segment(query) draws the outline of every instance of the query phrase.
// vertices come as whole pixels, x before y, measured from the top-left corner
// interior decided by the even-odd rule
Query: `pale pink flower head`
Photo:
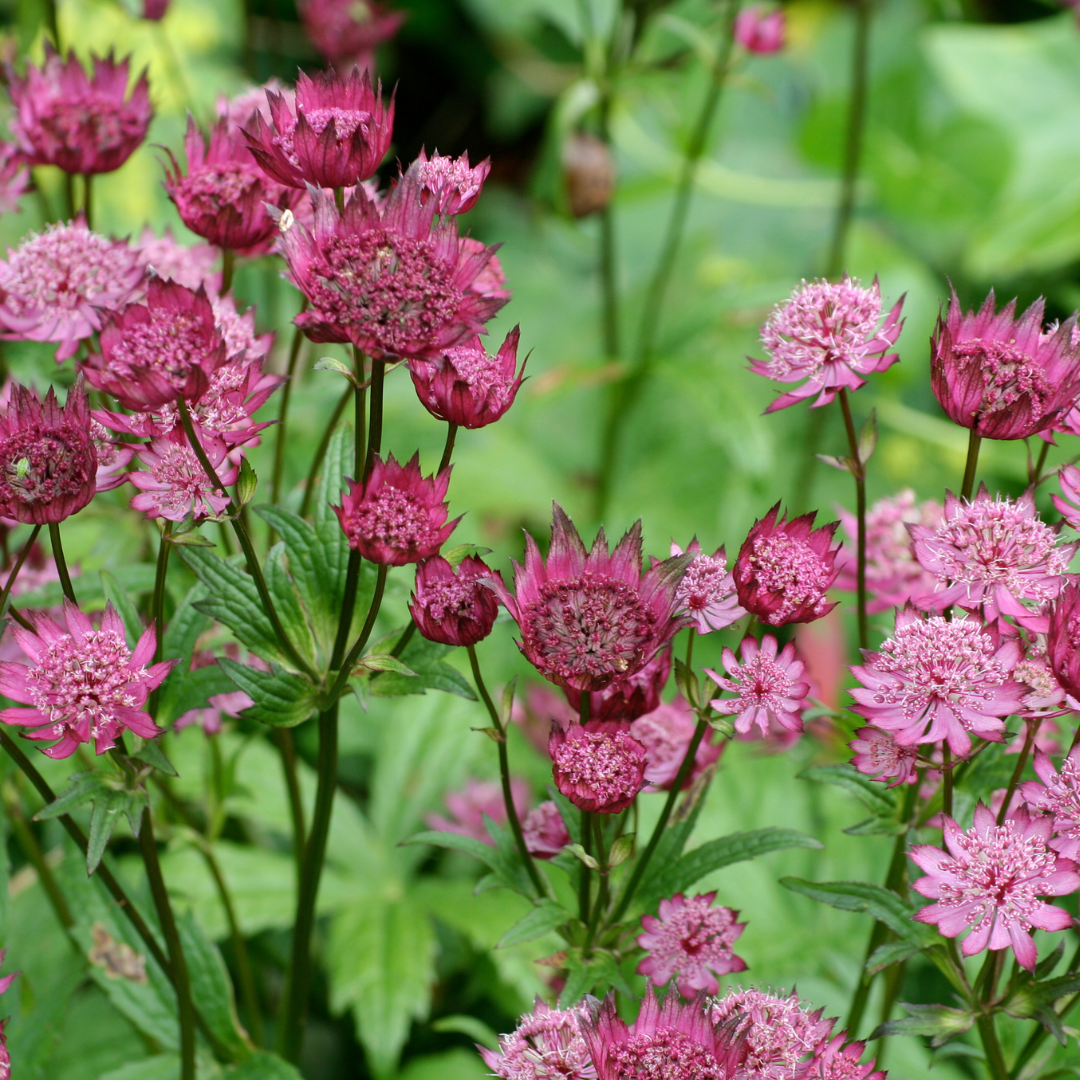
[[[704,554],[695,536],[686,549],[686,554],[694,556],[686,570],[676,592],[677,605],[694,619],[698,635],[725,629],[747,613],[738,603],[733,575],[728,569],[725,549],[722,545],[712,556]],[[685,554],[674,541],[669,552],[672,557]]]
[[[541,803],[527,814],[522,821],[522,830],[528,852],[536,858],[549,859],[560,853],[571,841],[569,833],[558,806],[550,799]]]
[[[559,791],[580,809],[595,813],[619,813],[630,805],[643,787],[646,762],[646,749],[615,721],[591,721],[584,726],[573,722],[565,733],[558,725],[553,724],[549,744],[549,753],[552,758],[554,782]]]
[[[1028,688],[1022,700],[1023,710],[1018,714],[1027,718],[1050,718],[1062,715],[1067,710],[1064,706],[1066,693],[1054,674],[1044,647],[1037,638],[1035,642],[1026,643],[1025,654],[1014,669],[1013,676],[1016,681]],[[1035,746],[1039,746],[1045,738],[1054,739],[1051,730],[1052,724],[1044,724],[1036,736]],[[1021,740],[1014,740],[1006,752],[1019,752]]]
[[[1068,695],[1075,700],[1080,700],[1080,581],[1073,580],[1066,584],[1051,608],[1046,647],[1048,661],[1055,678]]]
[[[736,18],[734,30],[735,40],[747,51],[764,55],[780,52],[785,46],[785,34],[786,24],[784,12],[779,8],[768,11],[758,6],[752,6],[741,10]]]
[[[19,199],[31,189],[32,181],[30,169],[20,149],[13,143],[0,140],[0,213],[7,214],[20,212]]]
[[[656,789],[671,790],[697,727],[697,716],[680,694],[671,703],[660,703],[654,710],[631,721],[630,734],[645,747],[647,756],[645,780]],[[714,744],[707,733],[701,741],[683,787],[690,787],[700,774],[719,760],[725,744]],[[653,980],[659,983],[666,980]]]
[[[488,260],[476,275],[469,287],[470,291],[489,300],[505,302],[511,298],[511,291],[506,285],[506,277],[497,255],[491,253]],[[461,240],[462,250],[468,257],[493,252],[495,248],[488,248],[475,238],[467,236]]]
[[[468,556],[455,567],[440,555],[434,555],[418,563],[414,589],[409,602],[409,609],[419,633],[429,640],[452,646],[467,646],[475,644],[490,635],[498,610],[498,600],[493,591],[484,584],[494,573],[479,557]]]
[[[64,628],[43,612],[29,612],[34,631],[16,625],[11,632],[30,663],[0,662],[0,693],[28,707],[0,710],[0,722],[36,729],[26,734],[26,738],[54,743],[42,751],[54,760],[69,757],[78,746],[93,741],[98,755],[110,750],[126,729],[149,740],[162,732],[144,709],[151,691],[158,687],[178,661],[172,660],[146,666],[152,661],[157,642],[154,626],[145,629],[133,651],[127,647],[123,622],[111,604],[107,604],[99,630],[71,601],[64,599]]]
[[[1017,319],[1015,299],[996,314],[993,289],[978,312],[963,313],[954,290],[945,316],[939,316],[931,347],[931,381],[935,396],[949,418],[983,437],[1008,440],[1027,438],[1046,428],[1073,403],[1080,391],[1080,344],[1071,341],[1075,316],[1049,334],[1043,332],[1044,301],[1041,297]]]
[[[719,714],[735,716],[735,731],[745,735],[756,724],[763,737],[768,735],[771,723],[797,733],[803,729],[801,716],[810,685],[803,679],[806,665],[797,657],[794,643],[788,643],[780,652],[776,637],[764,635],[760,644],[749,634],[741,642],[739,660],[730,648],[725,647],[721,659],[727,678],[710,669],[704,669],[721,690],[734,695],[730,698],[717,698],[710,703]]]
[[[739,604],[769,626],[778,626],[799,622],[810,622],[823,616],[836,605],[827,601],[825,595],[838,574],[835,564],[838,549],[829,549],[838,521],[814,530],[815,511],[787,521],[786,515],[778,520],[779,506],[777,502],[764,518],[755,523],[741,547],[733,572]]]
[[[801,386],[780,396],[768,406],[767,413],[791,406],[816,395],[812,408],[831,403],[841,388],[856,390],[865,384],[867,374],[885,371],[900,358],[887,350],[894,346],[902,328],[900,313],[903,297],[881,322],[882,308],[880,290],[876,279],[870,288],[862,288],[858,281],[845,276],[839,285],[822,280],[802,284],[788,300],[774,308],[761,329],[761,341],[770,358],[764,361],[752,360],[751,371],[777,382],[786,383],[805,381]]]
[[[255,113],[243,131],[252,154],[267,175],[284,186],[303,189],[309,184],[319,189],[352,187],[373,176],[389,148],[393,130],[394,102],[383,106],[381,82],[376,92],[367,73],[355,67],[345,78],[332,71],[315,73],[314,79],[301,71],[298,76],[293,101],[268,89],[266,93],[272,119],[268,125],[261,113]]]
[[[1067,465],[1059,471],[1059,481],[1063,496],[1051,495],[1052,502],[1063,518],[1074,530],[1080,531],[1080,469],[1073,465]]]
[[[900,784],[914,784],[918,781],[917,764],[918,752],[914,745],[900,745],[893,733],[867,725],[855,731],[856,738],[847,745],[855,752],[850,764],[859,772],[878,781],[891,780],[889,787],[894,787]]]
[[[59,406],[54,389],[50,388],[43,402],[35,392],[17,384],[12,388],[10,403],[0,417],[0,516],[29,524],[55,524],[78,512],[89,504],[95,494],[98,464],[96,448],[90,427],[91,419],[82,380],[78,380],[69,392],[65,406]]]
[[[642,572],[642,546],[640,521],[634,524],[610,554],[602,527],[588,553],[572,521],[556,503],[548,558],[544,560],[534,539],[527,533],[525,565],[514,563],[515,596],[498,581],[492,584],[522,632],[519,646],[528,661],[551,682],[585,691],[597,691],[641,670],[690,620],[675,614],[675,594],[686,558],[669,559]]]
[[[1020,790],[1027,805],[1033,812],[1047,814],[1053,819],[1053,836],[1048,846],[1064,858],[1075,861],[1080,857],[1080,746],[1072,748],[1058,772],[1049,756],[1039,749],[1035,752],[1034,767],[1038,780],[1025,782],[1020,785]]]
[[[501,786],[498,782],[469,779],[463,789],[445,794],[445,804],[450,817],[433,813],[427,814],[425,821],[431,828],[471,837],[489,845],[494,844],[486,828],[484,819],[488,818],[500,826],[507,822],[507,813]],[[528,785],[519,778],[511,778],[511,789],[514,805],[519,817],[523,816],[529,801]]]
[[[127,476],[138,492],[131,500],[131,507],[143,513],[150,519],[162,518],[174,522],[182,522],[190,516],[196,522],[221,516],[229,505],[230,497],[220,492],[207,475],[182,428],[175,428],[170,432],[156,437],[148,444],[139,445],[137,455],[147,471],[133,471]],[[228,447],[222,439],[196,429],[196,434],[221,483],[227,486],[234,484],[238,475],[238,468],[227,461]]]
[[[960,948],[964,956],[1012,947],[1019,965],[1033,972],[1038,954],[1031,933],[1033,927],[1052,932],[1069,928],[1075,921],[1066,911],[1039,898],[1045,896],[1063,896],[1080,890],[1080,877],[1073,862],[1060,857],[1049,846],[1053,819],[1042,815],[1031,816],[1024,806],[1014,812],[999,826],[992,811],[981,802],[975,810],[973,827],[965,832],[951,817],[944,816],[944,840],[947,852],[931,845],[915,845],[909,856],[928,876],[916,880],[911,887],[918,893],[937,902],[920,910],[913,918],[932,925],[945,937],[953,938],[970,929]]]
[[[128,96],[129,60],[116,62],[111,53],[107,58],[93,57],[93,75],[89,77],[73,52],[64,61],[47,40],[43,67],[28,65],[25,78],[19,77],[11,67],[7,68],[8,86],[16,112],[11,122],[11,132],[31,165],[56,165],[67,173],[89,175],[117,170],[144,140],[152,117],[147,76],[144,70]]]
[[[409,368],[418,397],[428,412],[435,417],[468,429],[478,429],[499,420],[513,404],[524,377],[524,362],[517,368],[519,328],[513,327],[495,356],[488,355],[479,336],[474,336],[465,343],[446,350],[440,361],[410,360]]]
[[[886,1080],[887,1075],[885,1071],[875,1069],[875,1058],[866,1063],[860,1063],[865,1050],[865,1041],[846,1042],[848,1032],[840,1032],[815,1054],[808,1072],[808,1080],[824,1080]]]
[[[647,976],[652,984],[661,986],[676,978],[679,993],[688,999],[700,992],[715,994],[720,990],[717,976],[746,970],[746,963],[734,953],[733,946],[747,925],[736,921],[738,912],[726,907],[714,906],[716,891],[687,898],[681,892],[659,902],[658,917],[644,915],[641,920],[644,933],[638,936],[636,943],[648,953],[637,967],[637,973]]]
[[[89,230],[81,216],[70,222],[51,225],[41,234],[32,233],[0,263],[0,328],[6,340],[26,340],[61,343],[55,356],[59,363],[76,353],[80,342],[102,327],[102,313],[114,312],[128,302],[144,280],[144,266],[139,254],[122,241],[114,241]]]
[[[387,5],[376,0],[298,0],[297,9],[309,40],[332,66],[344,67],[355,63],[361,70],[373,68],[374,50],[395,35],[407,16],[405,11],[389,9]]]
[[[219,253],[207,243],[184,245],[179,243],[168,228],[159,238],[150,227],[146,226],[137,243],[133,245],[139,253],[149,275],[172,281],[194,291],[204,286],[209,294],[216,294],[220,288],[221,276],[214,271]]]
[[[475,166],[470,166],[467,152],[457,159],[436,153],[429,159],[423,148],[418,158],[410,168],[410,172],[415,172],[425,199],[431,199],[434,203],[436,212],[440,214],[457,215],[472,209],[478,199],[491,168],[490,157]]]
[[[549,1006],[537,998],[533,1011],[523,1017],[513,1033],[500,1036],[498,1051],[477,1047],[492,1075],[508,1080],[596,1080],[597,1073],[580,1026],[585,1014],[585,1007],[580,1005],[564,1010]]]
[[[391,453],[385,461],[376,455],[374,467],[366,481],[349,480],[349,490],[342,500],[342,505],[334,508],[351,547],[368,560],[379,565],[402,566],[436,555],[460,520],[447,521],[447,504],[445,500],[450,478],[450,468],[426,479],[421,473],[418,454],[401,466]]]
[[[661,650],[643,667],[635,673],[612,682],[602,690],[588,692],[590,697],[589,716],[594,719],[609,719],[627,723],[655,710],[661,705],[661,695],[670,675],[672,665],[671,646]],[[571,718],[576,717],[581,711],[582,692],[572,687],[562,687],[572,713]]]

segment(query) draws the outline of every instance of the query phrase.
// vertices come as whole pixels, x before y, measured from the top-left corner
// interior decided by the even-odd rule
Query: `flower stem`
[[[25,818],[16,796],[6,807],[7,816],[19,845],[36,872],[39,881],[61,925],[65,930],[73,927],[76,923],[65,898],[48,863],[45,855]]]
[[[52,548],[53,557],[60,580],[64,596],[73,604],[78,605],[73,588],[62,546],[59,524],[51,522],[48,527]]]
[[[586,955],[588,955],[599,931],[605,910],[609,901],[609,876],[608,855],[604,845],[601,815],[597,813],[586,814],[587,823],[592,826],[594,845],[594,856],[599,864],[597,896],[589,921],[585,949]]]
[[[615,227],[612,201],[610,198],[599,214],[599,263],[602,298],[602,320],[604,354],[610,359],[618,358],[620,351],[619,316],[619,303],[615,241]],[[610,117],[612,98],[610,79],[604,78],[598,107],[600,136],[609,151],[611,146]]]
[[[352,647],[340,664],[337,677],[327,696],[327,700],[335,702],[344,690],[351,674],[352,669],[368,641],[381,606],[387,574],[387,567],[380,564],[377,568],[377,576],[372,601],[363,627]],[[332,671],[335,666],[332,661],[331,667]]]
[[[86,222],[87,228],[92,229],[92,174],[82,174],[83,188],[83,202],[82,211]]]
[[[306,517],[309,510],[315,487],[315,482],[326,456],[334,430],[348,402],[353,397],[353,388],[349,386],[342,395],[328,421],[310,467],[299,511],[300,517]],[[336,496],[337,492],[326,493],[328,498]]]
[[[284,468],[286,426],[295,375],[304,339],[304,335],[299,327],[295,327],[290,349],[285,380],[282,390],[278,415],[278,428],[276,433],[275,452],[271,486],[271,501],[276,505],[280,500],[280,492]],[[305,297],[300,311],[306,308],[307,302]]]
[[[857,608],[859,647],[864,650],[869,648],[866,579],[866,496],[865,465],[861,459],[858,435],[855,428],[846,387],[841,387],[838,396],[842,411],[850,449],[850,470],[854,479],[856,488],[857,539]]]
[[[591,903],[590,899],[591,873],[590,868],[585,862],[581,861],[579,867],[579,884],[578,888],[579,914],[580,920],[588,926],[590,921]],[[592,840],[589,814],[586,810],[580,809],[580,825],[582,841],[582,847],[586,855],[591,855]]]
[[[986,1057],[987,1068],[991,1080],[1009,1080],[1009,1071],[1006,1065],[1002,1049],[997,1034],[992,1014],[982,1014],[976,1018],[976,1024],[983,1046]]]
[[[1043,718],[1036,718],[1027,720],[1025,739],[1014,769],[998,815],[997,822],[999,826],[1003,824],[1007,815],[1009,805],[1018,786],[1021,776],[1026,765],[1039,728]]]
[[[155,649],[153,659],[155,663],[160,661],[163,643],[164,609],[166,575],[170,552],[172,546],[170,539],[174,523],[169,520],[165,520],[159,543],[159,548],[156,566],[154,590],[152,596],[151,623],[155,630]],[[148,711],[152,717],[156,716],[158,702],[160,694],[160,687],[156,687],[151,693],[148,704]]]
[[[953,796],[954,780],[951,749],[946,741],[942,745],[943,799],[943,813],[951,817],[953,812]]]
[[[452,422],[448,422],[446,439],[443,452],[438,469],[438,473],[442,473],[450,464],[455,444],[458,425]]]
[[[304,808],[298,778],[295,742],[289,728],[274,728],[274,739],[280,754],[288,795],[293,834],[293,846],[298,876],[301,871],[305,836]]]
[[[385,361],[372,359],[371,392],[369,411],[369,426],[363,476],[365,482],[370,477],[374,464],[375,457],[381,450],[383,419],[383,397],[385,366]],[[361,403],[357,408],[362,408],[362,398]]]
[[[975,483],[979,453],[982,439],[974,429],[970,429],[966,463],[961,493],[961,498],[967,500],[971,498]]]
[[[221,297],[226,295],[231,291],[234,272],[235,258],[235,253],[231,248],[223,247],[222,252],[223,263],[222,264],[222,279],[220,291]]]
[[[0,618],[5,613],[12,589],[29,553],[39,534],[42,526],[35,525],[27,541],[19,553],[17,560],[0,594]]]

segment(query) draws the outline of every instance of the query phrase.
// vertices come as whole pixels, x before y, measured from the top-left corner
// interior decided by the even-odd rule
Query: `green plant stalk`
[[[367,451],[364,460],[363,477],[365,484],[372,472],[376,455],[380,454],[383,428],[383,402],[384,380],[386,363],[382,360],[372,359],[371,388],[367,445]],[[362,411],[358,423],[358,433],[362,417]],[[362,398],[358,408],[362,410]],[[359,449],[359,434],[357,445]]]
[[[297,874],[301,873],[305,834],[304,810],[297,769],[297,754],[291,728],[275,728],[274,739],[281,758],[284,777],[288,794],[293,837],[294,858],[297,866]]]
[[[1037,461],[1033,463],[1029,450],[1028,458],[1029,472],[1029,485],[1034,486],[1038,486],[1042,481],[1043,477],[1042,473],[1048,454],[1050,446],[1049,442],[1041,440],[1042,444]]]
[[[285,436],[289,409],[295,375],[304,338],[300,327],[295,327],[290,349],[284,384],[280,401],[275,446],[275,452],[271,486],[271,501],[277,506],[280,502],[280,492],[284,469],[285,445]],[[307,301],[305,297],[301,306],[301,313],[306,309]],[[276,534],[271,528],[271,541]]]
[[[437,473],[441,473],[450,465],[455,443],[458,425],[452,422],[448,422],[447,427],[447,433],[443,452]]]
[[[27,541],[21,549],[14,567],[8,577],[0,596],[0,618],[6,611],[12,589],[33,545],[38,538],[42,525],[35,525]]]
[[[225,296],[231,291],[234,273],[235,263],[235,253],[232,249],[222,247],[222,254],[223,261],[222,268],[222,279],[220,291],[220,295]]]
[[[599,864],[597,893],[594,907],[588,921],[588,927],[585,945],[585,956],[589,955],[603,920],[606,908],[609,902],[609,878],[608,853],[605,848],[603,838],[603,828],[599,813],[588,813],[584,815],[583,826],[592,828],[595,857]]]
[[[1038,730],[1041,725],[1041,718],[1027,721],[1024,742],[1009,783],[997,820],[997,825],[1003,825],[1011,802],[1031,752]]]
[[[341,396],[328,421],[310,466],[298,515],[305,518],[309,511],[314,491],[316,479],[324,461],[335,428],[342,415],[347,404],[353,396],[353,387],[349,386]],[[327,493],[327,498],[338,496],[336,492]],[[358,433],[357,442],[361,441]]]
[[[865,465],[861,459],[858,435],[855,428],[846,387],[841,387],[838,394],[849,444],[851,465],[850,470],[856,485],[857,547],[857,610],[859,646],[862,651],[869,648],[866,577],[866,521],[867,507]]]
[[[16,800],[7,806],[7,816],[19,845],[33,867],[60,924],[66,930],[72,928],[76,923],[65,898],[47,861],[45,854],[29,826]]]
[[[1006,1065],[1002,1049],[996,1031],[993,1015],[984,1013],[977,1017],[976,1024],[985,1053],[988,1073],[991,1080],[1009,1080],[1009,1071]]]
[[[588,926],[590,922],[591,900],[591,876],[590,867],[581,860],[579,867],[579,917],[582,923]],[[580,809],[580,825],[582,841],[582,847],[586,855],[591,855],[592,837],[589,815],[584,809]]]
[[[602,322],[604,350],[608,359],[617,359],[620,353],[619,306],[614,214],[611,199],[599,214],[599,257],[602,300]],[[611,149],[610,116],[612,96],[609,78],[604,78],[598,107],[600,138]]]
[[[155,630],[155,649],[153,659],[155,663],[161,659],[164,631],[164,609],[166,577],[171,545],[169,538],[173,530],[173,521],[165,520],[159,540],[159,548],[156,564],[154,589],[152,594],[151,623]],[[160,686],[152,690],[148,703],[148,711],[151,717],[156,717],[160,691]]]
[[[977,470],[979,453],[982,439],[974,429],[970,429],[967,455],[961,493],[961,498],[969,501],[973,493]]]
[[[77,600],[73,588],[62,546],[59,524],[51,522],[48,527],[54,560],[58,573],[64,595],[71,603],[77,605]]]

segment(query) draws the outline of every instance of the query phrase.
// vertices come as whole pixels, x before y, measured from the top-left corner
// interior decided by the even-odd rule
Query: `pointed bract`
[[[468,556],[456,568],[437,554],[418,563],[414,589],[409,602],[409,608],[418,632],[429,640],[452,646],[467,646],[475,644],[490,635],[498,610],[498,600],[493,590],[484,584],[494,573],[480,558]]]

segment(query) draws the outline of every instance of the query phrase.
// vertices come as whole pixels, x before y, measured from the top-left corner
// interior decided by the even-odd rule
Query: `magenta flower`
[[[470,429],[477,429],[497,421],[513,404],[524,377],[524,363],[517,370],[517,353],[519,330],[517,326],[510,331],[496,356],[488,356],[479,337],[475,336],[464,344],[448,349],[439,362],[414,359],[409,362],[410,373],[420,401],[433,417]]]
[[[1027,805],[1032,811],[1047,814],[1052,818],[1054,838],[1049,840],[1048,846],[1062,857],[1075,862],[1080,856],[1080,746],[1072,748],[1057,771],[1048,755],[1039,749],[1035,752],[1034,767],[1038,780],[1025,782],[1020,785],[1020,790]]]
[[[767,11],[757,6],[741,9],[736,19],[734,30],[735,40],[745,49],[751,52],[764,55],[779,52],[784,48],[786,23],[783,9]]]
[[[875,1058],[864,1064],[859,1063],[865,1050],[865,1041],[845,1042],[848,1033],[840,1032],[815,1054],[808,1075],[816,1080],[886,1080],[887,1075],[884,1070],[875,1070]]]
[[[667,647],[656,654],[647,664],[634,674],[615,680],[602,690],[590,692],[589,716],[594,719],[615,720],[626,723],[653,711],[661,705],[661,693],[669,678],[672,664],[671,649]],[[573,717],[580,715],[582,692],[566,685],[563,689]]]
[[[647,757],[644,778],[654,789],[669,790],[674,783],[697,726],[696,715],[682,696],[677,696],[672,702],[659,704],[650,712],[633,720],[630,725],[630,734],[645,747]],[[724,743],[714,744],[708,731],[699,746],[683,787],[688,789],[703,771],[718,761],[723,751]]]
[[[33,632],[16,625],[11,631],[30,664],[0,662],[0,693],[29,707],[0,710],[0,722],[34,728],[25,737],[39,741],[60,740],[42,751],[54,760],[69,757],[79,745],[94,741],[98,755],[112,748],[126,729],[146,739],[162,733],[144,708],[151,691],[160,685],[177,661],[171,660],[146,666],[156,651],[156,633],[152,625],[143,632],[133,652],[126,646],[124,624],[110,603],[106,607],[100,629],[94,629],[89,618],[65,598],[64,607],[65,630],[43,612],[29,612]]]
[[[20,212],[19,200],[30,190],[32,184],[31,172],[20,149],[12,143],[0,140],[0,213],[7,214]]]
[[[145,138],[152,117],[147,76],[144,70],[128,97],[129,61],[115,62],[111,53],[107,58],[93,57],[93,76],[88,76],[73,52],[64,61],[47,40],[45,64],[40,69],[28,64],[26,78],[20,78],[11,67],[7,68],[8,86],[16,112],[11,121],[11,131],[30,165],[56,165],[67,173],[89,175],[118,170]]]
[[[698,634],[705,634],[725,628],[747,614],[740,606],[736,597],[733,574],[728,571],[725,549],[722,545],[712,556],[704,554],[695,536],[686,549],[686,554],[695,556],[684,573],[676,592],[677,606],[694,618]],[[678,545],[671,543],[670,556],[680,556],[685,554]]]
[[[489,845],[494,844],[486,828],[484,819],[488,818],[500,826],[507,823],[507,814],[501,785],[497,782],[469,779],[462,790],[446,793],[445,802],[450,817],[432,813],[426,816],[425,821],[433,829],[471,837]],[[528,785],[520,778],[511,778],[511,789],[514,805],[519,817],[523,816],[529,801]]]
[[[900,746],[937,742],[944,738],[955,755],[966,758],[970,751],[969,733],[1000,743],[1006,717],[1021,710],[1025,687],[1015,681],[1012,674],[1022,655],[1016,639],[1001,641],[972,619],[921,618],[910,605],[897,614],[894,634],[882,644],[880,653],[866,652],[866,663],[850,668],[862,685],[850,691],[857,703],[852,709],[877,727],[894,733]]]
[[[549,743],[555,785],[574,805],[589,812],[609,814],[622,812],[643,788],[646,763],[646,749],[615,721],[590,721],[586,726],[573,722],[565,733],[558,725],[553,725]]]
[[[1080,531],[1080,469],[1073,465],[1067,465],[1059,471],[1059,481],[1063,497],[1056,495],[1051,495],[1052,502],[1067,523],[1075,530]]]
[[[457,159],[435,153],[429,160],[424,149],[410,168],[410,172],[415,172],[425,199],[434,201],[436,213],[451,215],[462,214],[473,208],[478,199],[491,168],[490,157],[474,167],[470,166],[467,152]]]
[[[490,635],[498,610],[498,600],[492,590],[483,584],[494,574],[481,558],[471,556],[462,560],[456,568],[439,555],[434,555],[418,563],[414,590],[409,600],[409,608],[419,633],[429,640],[452,646],[466,646],[475,644]]]
[[[805,706],[804,700],[809,692],[809,683],[803,681],[806,665],[797,657],[794,643],[789,643],[778,654],[778,641],[771,635],[764,635],[760,645],[753,636],[745,636],[740,645],[741,663],[730,648],[724,647],[721,663],[728,674],[727,678],[709,669],[704,670],[721,690],[736,695],[731,698],[717,698],[710,703],[719,714],[735,716],[735,731],[745,735],[756,723],[763,737],[769,734],[770,721],[789,731],[798,732],[802,730],[801,714]]]
[[[519,648],[542,675],[561,686],[594,692],[641,670],[690,620],[675,615],[675,592],[686,560],[671,558],[642,573],[640,521],[627,532],[610,555],[602,528],[588,553],[571,520],[556,503],[548,558],[544,561],[534,539],[526,533],[525,566],[514,563],[515,597],[497,580],[493,585],[522,632]]]
[[[894,346],[902,327],[900,314],[903,298],[894,306],[881,326],[881,293],[876,279],[868,290],[847,276],[838,285],[822,280],[802,284],[788,300],[774,308],[762,328],[761,341],[770,358],[765,361],[752,360],[751,371],[780,383],[807,382],[773,401],[766,411],[776,411],[817,395],[812,408],[830,403],[841,388],[856,390],[866,383],[865,375],[886,370],[900,358],[887,350]]]
[[[349,492],[343,496],[342,505],[334,508],[351,547],[373,563],[389,566],[401,566],[436,555],[460,520],[447,521],[447,504],[445,500],[450,478],[450,468],[427,478],[421,476],[418,453],[403,466],[391,455],[384,461],[376,455],[374,467],[366,482],[349,479]]]
[[[788,521],[785,515],[777,520],[780,504],[776,503],[763,520],[755,522],[741,548],[733,570],[739,604],[768,625],[779,626],[796,622],[810,622],[824,615],[836,605],[826,601],[825,594],[837,576],[835,565],[838,548],[829,550],[837,522],[813,530],[816,513],[812,512]]]
[[[534,807],[522,821],[522,830],[529,854],[537,858],[549,859],[560,853],[572,840],[557,805],[552,800],[547,800]]]
[[[90,231],[81,217],[72,222],[50,225],[43,234],[30,234],[14,252],[9,248],[7,262],[0,261],[0,326],[4,339],[60,342],[56,357],[59,363],[74,354],[80,342],[102,327],[102,312],[114,312],[128,302],[143,281],[144,269],[140,256],[123,242],[114,241]]]
[[[374,50],[395,35],[406,18],[407,12],[388,10],[386,5],[375,0],[299,0],[297,7],[304,29],[310,41],[332,66],[346,67],[354,63],[362,70],[371,68]]]
[[[10,1080],[10,1056],[7,1049],[4,1028],[6,1021],[0,1020],[0,1080]],[[8,990],[14,980],[22,972],[15,972],[9,975],[0,978],[0,995]],[[7,949],[0,949],[0,963],[2,965]]]
[[[584,1019],[584,1004],[565,1010],[550,1007],[537,998],[533,1011],[522,1017],[518,1026],[512,1034],[500,1036],[498,1051],[479,1047],[480,1054],[493,1075],[508,1080],[595,1080],[597,1073],[588,1047],[579,1027],[579,1022]]]
[[[96,449],[90,428],[91,419],[84,389],[79,379],[69,393],[64,407],[60,407],[51,386],[43,403],[36,393],[17,383],[12,389],[10,404],[0,418],[0,516],[29,524],[55,524],[78,512],[90,503],[95,493],[98,464]]]
[[[114,441],[106,428],[91,416],[89,427],[97,458],[97,467],[95,483],[97,492],[113,490],[125,482],[127,477],[123,470],[127,467],[135,453],[135,447],[129,444]]]
[[[208,244],[198,243],[188,246],[179,243],[168,228],[159,238],[148,225],[134,245],[138,252],[149,275],[173,281],[195,291],[204,286],[209,294],[215,294],[220,290],[221,276],[214,272],[219,253]]]
[[[1046,428],[1074,403],[1080,390],[1080,345],[1071,339],[1075,316],[1050,334],[1043,333],[1044,301],[1040,298],[1017,319],[1015,298],[996,315],[993,289],[978,312],[962,314],[959,300],[953,290],[946,317],[939,316],[931,347],[931,376],[934,395],[950,419],[984,437],[1011,440],[1026,438]]]
[[[947,852],[931,845],[915,845],[909,856],[928,875],[912,883],[913,890],[937,902],[920,910],[913,918],[935,926],[943,936],[953,938],[970,929],[960,948],[964,956],[1012,947],[1019,965],[1033,972],[1038,954],[1031,933],[1033,927],[1053,932],[1070,928],[1075,920],[1064,910],[1038,898],[1042,896],[1064,896],[1080,889],[1080,877],[1073,862],[1060,857],[1048,847],[1052,826],[1051,818],[1039,815],[1032,817],[1023,806],[998,826],[991,810],[981,802],[976,808],[973,827],[965,833],[953,819],[944,815],[944,840]]]
[[[856,738],[847,745],[856,753],[850,762],[857,771],[876,780],[892,779],[888,787],[917,783],[917,749],[912,745],[900,745],[893,733],[881,730],[872,726],[864,726],[855,732]]]
[[[654,985],[661,986],[676,978],[679,993],[688,998],[699,992],[715,995],[720,990],[716,976],[746,970],[746,963],[733,953],[733,946],[747,924],[735,922],[738,912],[726,907],[713,907],[716,891],[687,898],[680,893],[659,902],[659,918],[648,915],[642,917],[643,934],[638,936],[637,944],[649,954],[638,964],[637,973],[647,976]]]
[[[313,79],[303,72],[298,73],[294,102],[268,89],[266,93],[272,119],[268,125],[260,113],[255,113],[243,131],[252,154],[269,177],[284,186],[303,189],[308,184],[320,189],[351,187],[373,176],[389,148],[393,130],[394,102],[384,109],[380,86],[374,91],[369,74],[354,67],[344,79],[333,72],[318,72]]]
[[[139,459],[148,471],[129,473],[128,478],[138,491],[131,501],[131,507],[152,519],[160,518],[181,523],[190,515],[195,522],[210,518],[219,519],[230,503],[229,494],[222,494],[209,478],[182,429],[178,428],[166,434],[155,437],[148,445],[140,445],[137,451]],[[230,463],[226,464],[228,448],[224,440],[196,429],[196,433],[209,460],[223,485],[235,484],[239,469]]]
[[[1063,587],[1059,596],[1051,607],[1047,639],[1047,658],[1055,679],[1069,696],[1075,700],[1080,699],[1080,581],[1071,581]]]

